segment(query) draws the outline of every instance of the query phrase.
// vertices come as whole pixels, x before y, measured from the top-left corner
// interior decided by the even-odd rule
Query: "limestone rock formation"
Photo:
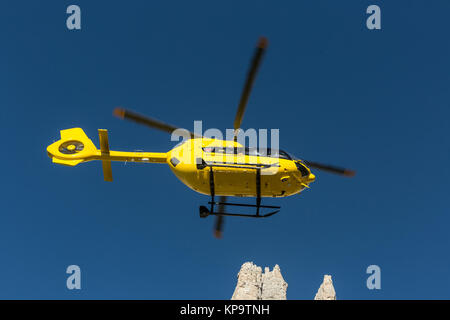
[[[324,275],[324,279],[322,284],[321,284],[319,289],[316,295],[315,296],[314,300],[336,300],[336,294],[333,285],[332,279],[330,275]]]
[[[234,300],[286,300],[287,284],[283,278],[279,266],[276,264],[272,271],[267,267],[266,267],[263,273],[261,267],[257,266],[251,262],[247,262],[242,265],[238,275],[238,280],[235,290],[231,299]],[[324,275],[324,280],[315,296],[314,300],[336,300],[336,294],[333,286],[333,282],[330,275]]]
[[[261,300],[286,300],[287,284],[284,280],[281,274],[280,267],[276,264],[272,272],[268,267],[265,268],[265,272],[262,275],[262,285]]]
[[[283,280],[279,266],[275,265],[273,271],[266,267],[263,274],[262,268],[255,265],[251,262],[245,262],[242,266],[238,274],[238,282],[232,297],[232,300],[286,300],[287,283]]]

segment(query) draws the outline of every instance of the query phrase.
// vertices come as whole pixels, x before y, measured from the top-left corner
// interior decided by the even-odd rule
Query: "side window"
[[[244,148],[240,147],[239,148],[233,147],[203,147],[203,151],[209,153],[229,154],[230,155],[258,155],[257,151],[253,151],[253,149],[249,154],[248,148]]]
[[[224,149],[224,151],[223,152],[230,155],[241,154],[243,153],[243,150],[239,150],[239,149],[243,149],[243,148],[227,147],[222,149]]]
[[[203,151],[209,153],[214,153],[215,151],[213,147],[205,147],[204,146]]]
[[[209,153],[217,153],[222,154],[227,153],[227,154],[231,153],[232,155],[233,151],[234,153],[233,148],[215,147],[203,147],[203,151]]]
[[[252,148],[246,147],[245,150],[245,154],[249,156],[260,156],[260,153],[259,153],[257,148]]]
[[[281,150],[275,151],[277,150],[273,150],[270,148],[266,148],[268,149],[260,149],[259,151],[259,155],[264,156],[271,157],[275,158],[278,157],[282,159],[286,159],[291,160],[291,158],[288,153],[284,152],[286,151]]]

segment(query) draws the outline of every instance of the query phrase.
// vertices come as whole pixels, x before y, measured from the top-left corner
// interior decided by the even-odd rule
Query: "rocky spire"
[[[280,267],[276,264],[272,272],[268,267],[265,268],[265,272],[262,275],[262,287],[261,300],[286,300],[287,284],[283,278],[281,274]]]
[[[232,300],[286,300],[287,284],[282,277],[280,269],[277,264],[271,272],[267,266],[263,274],[262,268],[255,265],[251,262],[245,262],[242,266],[238,274],[238,282],[232,297]]]
[[[317,293],[315,296],[314,300],[336,300],[336,294],[333,285],[332,279],[330,275],[324,275],[324,279],[322,284],[321,284]]]

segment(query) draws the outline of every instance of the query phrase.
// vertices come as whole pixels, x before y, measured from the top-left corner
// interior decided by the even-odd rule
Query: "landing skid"
[[[210,215],[223,216],[236,216],[241,217],[260,218],[264,218],[269,217],[279,212],[281,207],[277,206],[258,205],[244,204],[233,203],[219,202],[211,202],[211,201],[207,203],[210,204],[212,208],[211,210],[204,206],[200,206],[199,210],[201,218],[205,218]],[[256,208],[256,214],[245,214],[237,213],[217,212],[213,211],[214,209],[214,205],[231,206],[252,207]],[[265,214],[260,214],[260,208],[265,208],[278,209]]]
[[[211,201],[207,202],[210,206],[210,210],[205,206],[200,206],[199,209],[200,217],[205,218],[210,215],[223,216],[237,216],[241,217],[262,218],[269,217],[279,212],[281,207],[277,206],[261,205],[261,169],[258,167],[256,167],[256,204],[231,203],[225,202],[217,202],[214,200],[215,196],[215,190],[214,177],[213,166],[210,166],[210,183]],[[256,213],[254,214],[230,213],[224,212],[216,212],[214,209],[216,205],[223,207],[230,206],[251,207],[256,208]],[[260,208],[277,209],[265,214],[260,214]],[[219,206],[219,211],[221,211],[220,208]]]

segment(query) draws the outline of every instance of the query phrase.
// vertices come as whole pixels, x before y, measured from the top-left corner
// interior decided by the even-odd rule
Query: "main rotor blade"
[[[214,236],[217,238],[222,238],[222,232],[223,228],[224,216],[221,215],[217,215],[216,217],[214,229]],[[224,205],[220,204],[218,206],[218,213],[224,213]],[[225,196],[221,196],[219,202],[222,203],[223,203],[227,201],[227,197]]]
[[[268,42],[265,37],[260,37],[259,41],[252,60],[247,76],[243,91],[242,90],[241,98],[239,104],[234,122],[234,129],[235,131],[240,128],[244,113],[254,81],[256,75],[261,62],[262,57],[266,49]]]
[[[303,160],[304,163],[308,166],[312,168],[313,168],[329,172],[345,176],[350,177],[354,176],[356,172],[352,170],[344,168],[319,163],[310,161]]]
[[[163,122],[149,117],[144,116],[135,112],[118,107],[114,109],[113,114],[118,117],[124,119],[130,120],[150,127],[156,129],[172,134],[171,133],[175,130],[180,128]],[[191,138],[195,137],[195,134],[185,129],[184,130],[190,134]]]

